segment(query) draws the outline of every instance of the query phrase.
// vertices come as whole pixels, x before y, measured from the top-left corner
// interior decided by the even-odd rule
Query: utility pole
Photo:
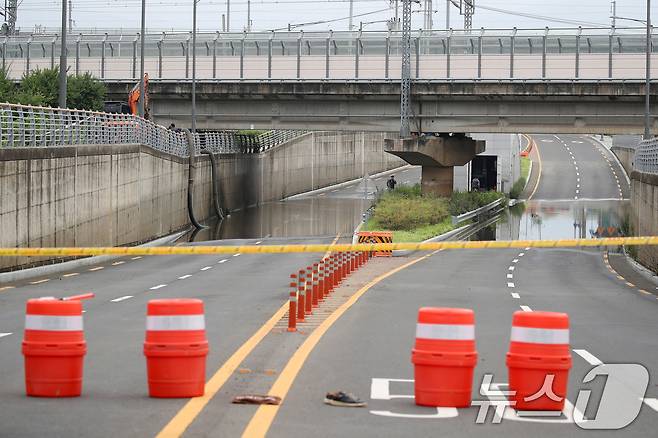
[[[192,134],[196,134],[196,32],[197,4],[198,0],[193,0],[193,21],[192,44],[192,99],[191,106],[192,104],[191,119],[191,130]]]
[[[138,109],[138,113],[140,117],[145,117],[145,91],[144,74],[145,76],[144,67],[145,35],[145,0],[142,0],[141,5],[141,20],[140,43],[140,77],[139,90]]]
[[[61,22],[61,47],[60,54],[59,77],[59,83],[58,104],[60,108],[66,108],[67,100],[67,57],[66,46],[67,24],[67,0],[62,0]]]
[[[226,32],[230,32],[230,0],[227,0],[227,4],[226,21]]]
[[[651,17],[650,6],[651,2],[650,0],[646,0],[646,51],[645,96],[645,120],[644,139],[647,140],[651,137],[651,128],[650,105],[650,92],[651,60]]]
[[[349,21],[348,28],[350,31],[353,30],[353,0],[350,0],[349,5]]]
[[[451,0],[446,0],[446,15],[445,28],[446,30],[450,29],[450,12]]]
[[[226,30],[226,18],[225,14],[222,14],[222,18],[221,22],[222,24],[221,29],[222,27],[222,32],[225,32]]]
[[[402,0],[403,4],[402,25],[402,48],[401,77],[401,96],[400,115],[401,119],[400,123],[400,138],[404,139],[410,137],[410,113],[411,85],[411,61],[410,57],[411,53],[410,35],[411,31],[411,4],[412,0]]]

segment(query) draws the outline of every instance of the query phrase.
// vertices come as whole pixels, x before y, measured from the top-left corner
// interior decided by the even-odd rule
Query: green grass
[[[411,230],[393,230],[393,242],[420,242],[450,231],[456,227],[452,223],[451,217],[445,217],[440,223],[429,225],[420,226]],[[364,231],[374,231],[384,229],[376,221],[371,218],[364,225],[362,229]],[[457,225],[462,227],[464,223]]]
[[[521,178],[522,178],[527,181],[529,175],[530,169],[530,165],[531,161],[530,158],[526,157],[521,157],[520,160],[521,174]]]

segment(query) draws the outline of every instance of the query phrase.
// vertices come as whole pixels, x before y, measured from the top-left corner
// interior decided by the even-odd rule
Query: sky
[[[610,26],[611,4],[609,0],[476,0],[473,28],[511,28],[576,27],[580,24],[585,27]],[[307,31],[348,30],[350,0],[252,0],[251,5],[252,30],[286,29],[288,25],[321,21],[330,21],[296,28]],[[140,25],[141,0],[72,0],[74,32],[92,29],[138,29]],[[192,0],[146,0],[147,28],[152,31],[171,30],[192,30]],[[61,0],[19,0],[17,27],[22,32],[32,32],[37,28],[55,30],[61,25]],[[364,30],[386,30],[385,21],[395,15],[395,0],[353,0],[353,25],[357,29],[362,21]],[[226,0],[199,0],[197,8],[198,30],[222,30],[222,14],[226,14]],[[646,14],[646,0],[616,0],[616,15],[622,17],[644,19]],[[230,24],[232,31],[243,31],[247,22],[247,0],[231,0]],[[446,0],[433,0],[433,29],[445,29]],[[424,0],[419,4],[412,4],[412,29],[423,28],[423,11]],[[459,16],[459,10],[453,6],[451,12],[451,28],[463,28],[463,16]],[[658,0],[652,4],[652,15],[658,24]],[[638,23],[618,20],[617,26],[642,26]]]

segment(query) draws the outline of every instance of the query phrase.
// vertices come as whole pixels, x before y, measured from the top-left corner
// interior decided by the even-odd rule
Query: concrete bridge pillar
[[[465,165],[477,155],[485,150],[485,141],[477,140],[461,135],[447,136],[424,136],[405,139],[385,139],[385,151],[401,158],[411,165],[422,165],[421,192],[447,197],[451,195],[453,190],[453,167]]]

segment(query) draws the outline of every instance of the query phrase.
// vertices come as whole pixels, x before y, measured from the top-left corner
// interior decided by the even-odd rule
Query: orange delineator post
[[[324,261],[320,261],[318,269],[318,290],[319,298],[318,296],[319,301],[323,301],[325,296],[324,292],[325,286],[324,265]]]
[[[319,303],[319,299],[318,278],[318,270],[319,264],[314,262],[313,266],[312,275],[312,303],[314,307],[317,307]]]
[[[305,298],[304,294],[305,278],[305,270],[299,270],[298,291],[298,297],[297,312],[298,310],[297,318],[298,322],[305,322]]]
[[[305,311],[307,315],[311,315],[313,312],[312,284],[312,267],[308,266],[306,271],[305,288]]]
[[[290,287],[291,289],[289,297],[289,316],[288,327],[287,331],[292,332],[296,331],[297,311],[297,282],[290,282]]]

